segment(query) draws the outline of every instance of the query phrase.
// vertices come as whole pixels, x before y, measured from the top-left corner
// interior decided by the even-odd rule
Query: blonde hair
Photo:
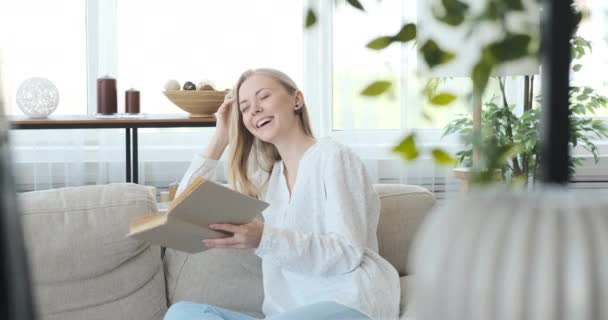
[[[284,73],[277,70],[266,68],[260,68],[260,69],[248,70],[243,73],[238,80],[232,92],[235,98],[230,112],[229,141],[230,146],[229,167],[229,182],[234,189],[245,194],[255,198],[260,198],[262,186],[258,186],[252,181],[251,176],[257,166],[266,173],[271,173],[274,162],[281,159],[277,149],[273,144],[260,140],[250,133],[244,125],[239,104],[239,90],[244,81],[254,75],[262,75],[267,76],[275,80],[291,95],[295,94],[298,89],[294,81]],[[305,104],[300,108],[295,110],[305,134],[314,138],[311,128],[308,112]],[[264,184],[268,182],[267,178]]]

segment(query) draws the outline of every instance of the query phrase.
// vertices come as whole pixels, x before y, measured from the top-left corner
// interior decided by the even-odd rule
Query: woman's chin
[[[256,137],[257,138],[262,141],[268,143],[274,143],[276,136],[277,135],[265,133],[259,133],[255,135]]]

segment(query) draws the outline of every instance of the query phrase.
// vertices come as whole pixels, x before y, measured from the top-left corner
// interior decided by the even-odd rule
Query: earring
[[[299,114],[302,110],[302,106],[304,105],[300,105],[296,104],[294,108],[294,112],[297,114]]]

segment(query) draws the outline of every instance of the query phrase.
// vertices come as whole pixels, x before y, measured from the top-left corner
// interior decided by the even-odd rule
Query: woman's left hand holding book
[[[258,218],[256,218],[248,223],[243,225],[225,224],[212,224],[208,226],[212,229],[219,231],[224,231],[232,234],[232,236],[214,239],[207,239],[203,240],[204,245],[209,248],[236,248],[243,249],[256,248],[259,246],[262,236],[264,228],[264,223]]]

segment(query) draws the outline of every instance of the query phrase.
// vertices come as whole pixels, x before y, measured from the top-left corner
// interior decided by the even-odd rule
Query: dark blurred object
[[[542,70],[543,96],[543,110],[541,147],[542,152],[540,162],[543,181],[549,183],[565,184],[569,182],[569,171],[568,167],[569,153],[570,130],[563,130],[570,127],[569,118],[569,78],[571,55],[570,40],[574,30],[573,0],[545,0],[542,12],[542,46],[541,57],[543,66]]]
[[[0,214],[0,302],[0,319],[21,320],[35,319],[29,275],[29,271],[25,249],[19,211],[18,209],[12,173],[8,142],[8,123],[4,115],[4,107],[0,95]]]
[[[116,79],[107,77],[97,78],[97,113],[105,115],[111,115],[117,113],[117,98]]]
[[[183,90],[196,90],[196,86],[193,82],[189,81],[185,82],[183,86]]]
[[[136,114],[140,113],[140,92],[134,89],[130,89],[125,92],[125,112],[129,114]]]

